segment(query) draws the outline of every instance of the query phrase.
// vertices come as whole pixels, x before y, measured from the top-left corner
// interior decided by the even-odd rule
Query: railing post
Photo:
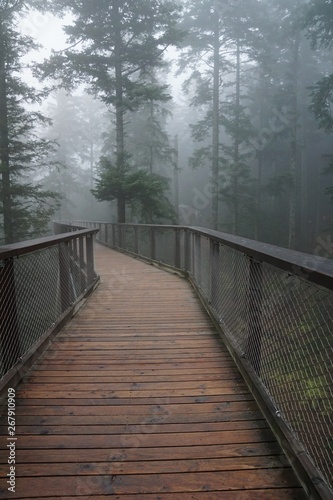
[[[126,250],[126,226],[122,225],[124,226],[121,226],[122,240],[122,249],[125,250]]]
[[[0,261],[0,334],[1,356],[1,370],[3,376],[17,361],[21,354],[17,313],[14,267],[14,259],[12,258],[4,261]]]
[[[112,244],[115,248],[117,246],[116,241],[116,225],[114,224],[112,224]]]
[[[73,258],[75,262],[78,262],[79,258],[78,245],[78,238],[74,238],[73,241]]]
[[[156,237],[155,230],[152,226],[150,229],[150,235],[151,253],[151,258],[152,260],[156,260]]]
[[[81,293],[85,290],[87,286],[87,282],[85,274],[83,271],[85,268],[85,264],[84,245],[84,238],[80,236],[79,241],[79,252],[80,272],[80,279]]]
[[[87,235],[86,240],[86,245],[87,265],[87,280],[89,286],[92,282],[93,282],[95,277],[94,272],[94,252],[93,243],[94,239],[92,233],[91,235]]]
[[[191,246],[190,233],[186,228],[184,236],[185,238],[185,271],[189,272],[190,274],[191,270],[191,256],[190,254],[191,250]]]
[[[138,227],[136,226],[134,226],[134,252],[137,254],[139,254],[139,248],[138,231]]]
[[[105,223],[105,243],[108,244],[108,223]]]
[[[175,267],[179,269],[181,268],[181,234],[180,229],[175,229]]]
[[[59,245],[59,264],[60,286],[60,291],[61,309],[63,313],[70,305],[71,300],[70,299],[70,242],[64,242]]]
[[[261,367],[262,334],[262,266],[261,262],[256,261],[252,258],[250,258],[249,283],[249,290],[248,313],[249,320],[248,329],[248,337],[246,349],[246,356],[257,374],[260,375]]]
[[[218,300],[219,283],[220,271],[219,262],[220,248],[220,244],[214,240],[210,240],[210,273],[211,277],[210,290],[210,300],[212,305],[215,310],[218,310],[219,301]]]
[[[118,225],[118,243],[117,247],[122,249],[123,247],[123,227],[122,225]]]
[[[195,234],[194,238],[195,250],[195,258],[194,263],[195,261],[194,268],[195,278],[198,284],[202,283],[201,282],[201,238],[200,234]]]

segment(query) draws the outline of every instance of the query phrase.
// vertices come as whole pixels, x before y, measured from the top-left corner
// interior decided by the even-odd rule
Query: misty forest
[[[333,0],[28,0],[0,0],[0,244],[8,244],[50,234],[53,220],[74,221],[83,219],[125,223],[172,224],[200,226],[325,257],[332,257],[333,203]],[[43,30],[49,33],[49,48],[43,47],[39,35]],[[56,25],[62,29],[63,46],[52,32]]]

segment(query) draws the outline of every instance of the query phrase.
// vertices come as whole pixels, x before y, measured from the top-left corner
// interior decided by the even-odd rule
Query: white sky
[[[44,47],[41,51],[30,55],[30,59],[42,60],[50,54],[51,49],[60,50],[65,48],[65,36],[62,30],[62,25],[68,23],[69,18],[60,19],[55,17],[50,14],[45,14],[43,15],[37,12],[34,12],[21,21],[21,26],[22,32],[30,36],[38,43]]]

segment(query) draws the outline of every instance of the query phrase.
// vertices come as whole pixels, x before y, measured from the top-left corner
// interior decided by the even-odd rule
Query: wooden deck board
[[[101,285],[73,320],[60,334],[17,391],[17,437],[16,492],[8,494],[6,482],[8,452],[4,447],[0,451],[0,498],[43,499],[105,499],[111,497],[122,500],[209,500],[261,500],[304,499],[304,494],[267,424],[190,286],[184,279],[97,245],[96,250],[97,268],[102,278]],[[6,436],[6,422],[1,418],[1,435]]]

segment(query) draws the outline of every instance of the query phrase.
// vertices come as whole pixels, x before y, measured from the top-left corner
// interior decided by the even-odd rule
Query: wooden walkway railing
[[[0,454],[1,470],[0,498],[42,499],[102,499],[111,496],[118,499],[205,500],[280,500],[305,498],[303,491],[254,400],[191,287],[185,279],[98,245],[96,249],[97,269],[101,276],[101,285],[69,325],[63,330],[16,391],[16,493],[8,492],[8,448],[2,447]],[[1,418],[1,434],[5,437],[7,430],[6,419]]]

